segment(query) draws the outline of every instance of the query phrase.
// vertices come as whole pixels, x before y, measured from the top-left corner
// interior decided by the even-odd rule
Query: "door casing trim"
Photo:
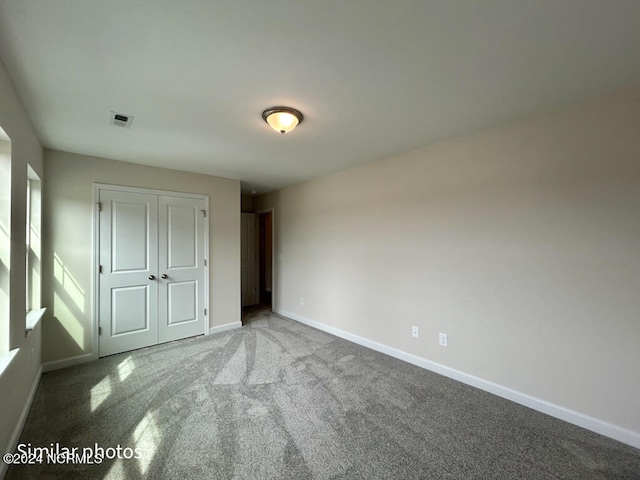
[[[204,258],[207,264],[204,270],[204,294],[203,305],[207,312],[204,323],[203,335],[210,335],[210,319],[211,309],[209,305],[209,275],[211,264],[209,256],[210,216],[209,195],[144,188],[100,183],[93,183],[92,202],[93,206],[92,225],[92,284],[91,288],[92,294],[91,298],[92,326],[92,353],[85,357],[87,361],[99,359],[99,340],[98,329],[100,300],[99,293],[99,225],[99,211],[98,204],[101,190],[105,190],[171,196],[186,198],[203,199],[206,213],[204,220]]]

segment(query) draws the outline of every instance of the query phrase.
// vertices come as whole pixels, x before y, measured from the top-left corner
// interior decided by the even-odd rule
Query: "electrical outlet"
[[[300,305],[304,306],[304,297],[300,297]]]
[[[445,333],[439,333],[439,345],[442,346],[447,347],[448,345],[448,335]]]
[[[417,326],[412,326],[412,336],[416,338],[419,338],[419,330]]]

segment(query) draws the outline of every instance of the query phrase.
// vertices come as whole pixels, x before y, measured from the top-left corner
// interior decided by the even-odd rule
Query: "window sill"
[[[42,318],[47,308],[42,308],[37,310],[32,310],[27,313],[26,320],[26,335],[27,337],[30,333],[37,325]]]

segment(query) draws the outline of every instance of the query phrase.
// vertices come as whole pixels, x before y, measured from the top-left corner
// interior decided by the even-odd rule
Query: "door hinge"
[[[103,272],[102,265],[99,265],[99,273],[102,273]]]
[[[100,327],[98,327],[98,334],[99,336],[102,335],[102,328]]]
[[[205,317],[207,314],[207,310],[205,307],[204,312]]]
[[[207,266],[207,261],[208,260],[204,259],[204,266]]]
[[[102,204],[101,202],[97,202],[98,211],[101,212],[102,210]]]
[[[204,217],[208,216],[207,215],[206,209],[205,211],[204,209],[200,211],[202,212]]]

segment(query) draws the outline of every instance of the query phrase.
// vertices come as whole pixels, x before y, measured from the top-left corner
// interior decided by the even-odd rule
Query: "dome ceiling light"
[[[293,108],[280,106],[278,107],[272,107],[265,110],[262,114],[263,119],[276,131],[284,134],[293,130],[303,120],[303,116],[301,112]]]

